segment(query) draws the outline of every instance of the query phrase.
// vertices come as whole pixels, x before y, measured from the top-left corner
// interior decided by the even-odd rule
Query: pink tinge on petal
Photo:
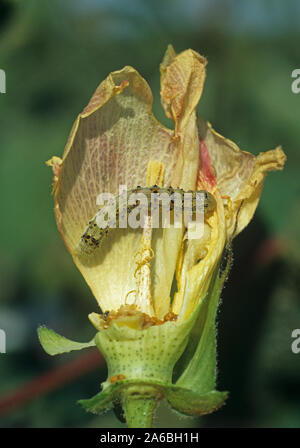
[[[197,188],[201,187],[206,189],[213,190],[217,185],[217,181],[214,172],[207,147],[203,139],[200,139],[200,148],[199,146],[200,154],[200,167],[198,172],[197,183]]]

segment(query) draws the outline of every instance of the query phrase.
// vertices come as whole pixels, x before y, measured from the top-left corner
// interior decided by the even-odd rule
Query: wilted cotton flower
[[[96,345],[105,357],[108,365],[108,378],[99,394],[88,400],[80,400],[84,407],[93,412],[101,412],[120,402],[128,426],[150,426],[155,406],[159,400],[165,398],[174,409],[186,415],[199,415],[212,412],[224,403],[227,393],[215,391],[216,371],[215,316],[221,289],[229,267],[220,269],[221,260],[231,241],[251,220],[258,203],[267,171],[282,169],[286,157],[280,147],[256,156],[240,150],[234,143],[214,131],[210,124],[196,116],[196,108],[201,96],[205,78],[206,59],[191,49],[177,55],[169,45],[161,66],[161,101],[166,115],[174,121],[174,130],[170,130],[159,123],[152,114],[152,93],[146,82],[132,66],[113,72],[100,84],[89,103],[75,121],[62,158],[54,157],[48,162],[54,170],[53,189],[57,226],[74,261],[89,285],[100,307],[100,313],[91,313],[89,317],[97,330],[95,338],[87,344],[72,342],[43,327],[39,329],[40,340],[48,354],[55,354]],[[155,184],[159,187],[170,187],[186,190],[204,190],[213,196],[215,205],[204,217],[204,226],[201,238],[189,239],[185,228],[175,228],[174,224],[167,228],[117,228],[110,232],[98,248],[87,253],[78,250],[78,244],[88,224],[98,211],[97,196],[105,191],[118,195],[120,185],[125,185],[129,191],[140,186],[144,189]]]

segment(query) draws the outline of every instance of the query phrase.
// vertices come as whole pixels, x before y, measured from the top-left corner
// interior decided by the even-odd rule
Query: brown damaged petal
[[[188,50],[176,55],[172,46],[169,46],[167,50],[160,68],[161,72],[161,102],[168,117],[174,120],[175,128],[174,139],[177,143],[179,148],[179,159],[172,177],[172,186],[176,187],[179,186],[185,190],[195,189],[197,175],[199,163],[198,142],[198,134],[196,124],[196,108],[202,94],[206,73],[205,68],[207,62],[205,58],[201,56],[193,50]]]
[[[219,189],[227,207],[226,214],[226,222],[228,239],[232,238],[242,231],[248,224],[252,218],[259,201],[263,185],[264,180],[268,171],[282,169],[286,160],[286,157],[280,146],[273,150],[261,153],[256,157],[248,152],[240,150],[235,143],[217,133],[209,123],[200,118],[198,120],[200,154],[203,160],[209,158],[210,164],[210,170],[205,169],[203,173],[200,168],[198,179],[198,186],[213,184],[213,176],[215,176],[217,188]]]
[[[175,321],[177,320],[177,316],[174,312],[169,312],[161,319],[149,315],[138,310],[134,304],[129,305],[123,305],[116,311],[105,312],[102,314],[93,313],[89,316],[91,321],[95,325],[97,329],[107,329],[112,323],[116,323],[119,326],[123,326],[130,327],[134,329],[144,330],[145,329],[155,325],[161,325],[166,322]]]

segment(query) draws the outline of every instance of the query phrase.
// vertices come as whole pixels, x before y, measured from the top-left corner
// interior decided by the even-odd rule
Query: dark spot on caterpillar
[[[158,193],[159,189],[158,185],[153,185],[155,186],[151,187],[151,192],[154,193]]]

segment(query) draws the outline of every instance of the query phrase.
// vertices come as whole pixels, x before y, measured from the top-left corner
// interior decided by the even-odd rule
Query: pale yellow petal
[[[99,86],[89,104],[75,122],[66,146],[56,188],[54,194],[57,224],[67,246],[74,258],[75,263],[82,273],[99,303],[101,308],[108,309],[110,303],[112,308],[116,309],[124,302],[127,292],[136,288],[134,273],[136,269],[135,254],[140,248],[141,231],[118,230],[117,235],[112,231],[108,241],[87,260],[75,254],[75,248],[89,221],[97,212],[96,197],[103,192],[118,193],[119,185],[127,185],[128,189],[145,184],[147,166],[150,159],[157,160],[165,165],[165,183],[170,184],[173,171],[178,159],[178,149],[172,132],[157,122],[152,113],[152,94],[146,81],[131,67],[126,67],[122,70],[112,73]]]
[[[172,185],[175,187],[180,186],[185,189],[194,189],[196,184],[197,174],[199,166],[199,158],[198,135],[196,120],[196,108],[201,96],[205,79],[205,73],[206,59],[192,50],[187,50],[175,56],[173,48],[169,46],[161,66],[161,101],[165,111],[166,115],[174,121],[175,127],[174,138],[177,142],[180,150],[178,163],[172,177]]]
[[[217,208],[208,220],[207,224],[210,228],[210,234],[208,239],[206,233],[200,241],[193,240],[187,241],[188,245],[187,250],[183,252],[181,265],[179,265],[177,274],[179,278],[178,284],[179,290],[173,301],[172,310],[175,314],[179,314],[179,319],[186,319],[193,311],[200,301],[204,299],[208,290],[211,281],[215,272],[218,267],[226,242],[226,227],[223,202],[219,192],[216,193]],[[204,248],[206,253],[199,260],[197,259],[201,254]]]
[[[163,162],[166,168],[165,176],[166,182],[170,182],[171,175],[178,156],[171,132],[156,121],[152,114],[152,96],[149,87],[144,79],[132,67],[126,67],[122,70],[111,74],[98,88],[89,104],[75,122],[64,153],[55,200],[63,216],[60,230],[68,247],[71,251],[75,248],[82,233],[88,221],[97,211],[96,199],[99,193],[104,192],[118,193],[119,185],[125,184],[130,189],[145,182],[147,165],[150,158]],[[122,91],[117,86],[126,85]]]
[[[237,224],[234,230],[233,236],[235,236],[241,232],[248,224],[252,218],[257,206],[262,190],[265,177],[268,172],[274,170],[281,170],[285,164],[286,156],[280,147],[275,148],[277,149],[261,153],[255,158],[255,164],[251,175],[243,189],[241,189],[235,199],[234,204],[235,206],[239,205],[237,220]]]

